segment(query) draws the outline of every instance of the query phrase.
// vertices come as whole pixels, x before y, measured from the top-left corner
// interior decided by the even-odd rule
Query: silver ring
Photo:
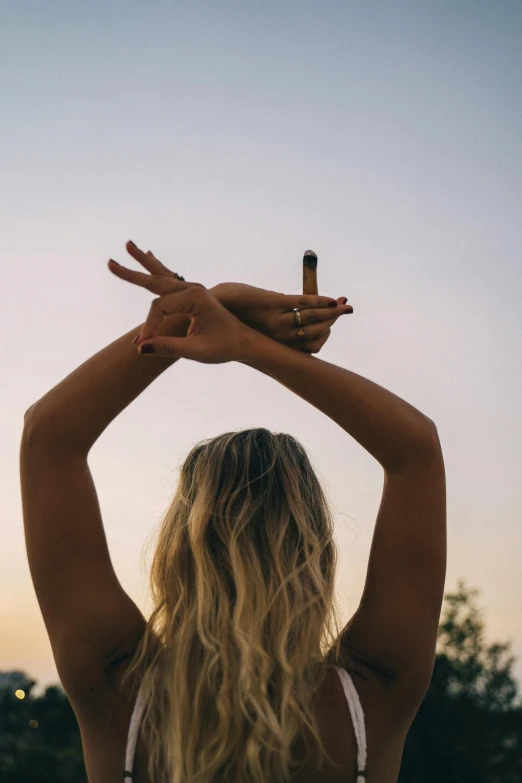
[[[300,313],[300,308],[296,308],[294,311],[294,315],[295,325],[299,327],[298,334],[299,336],[304,337],[305,333]],[[301,345],[300,350],[305,352],[305,340],[301,338]]]

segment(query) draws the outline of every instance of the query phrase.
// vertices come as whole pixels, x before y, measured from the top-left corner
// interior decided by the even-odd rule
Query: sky
[[[488,643],[511,641],[517,679],[522,683],[522,447],[521,209],[522,189],[522,3],[517,0],[354,2],[139,2],[135,0],[43,3],[20,1],[0,6],[0,132],[2,243],[0,321],[4,370],[0,393],[0,496],[0,670],[23,669],[42,686],[59,681],[28,569],[23,532],[18,459],[25,411],[86,359],[146,319],[151,293],[118,280],[107,269],[108,258],[138,269],[124,249],[127,239],[154,253],[175,272],[209,287],[224,281],[239,281],[287,293],[301,293],[303,252],[317,252],[319,293],[349,299],[355,314],[338,322],[319,357],[368,377],[414,405],[436,422],[446,463],[448,510],[447,592],[455,591],[458,579],[479,590]],[[207,365],[182,360],[164,373],[110,425],[91,450],[89,463],[97,488],[113,563],[123,587],[146,613],[148,557],[143,547],[174,493],[177,468],[196,441],[231,430],[259,426],[295,435],[304,445],[334,507],[339,558],[337,589],[344,623],[358,609],[384,477],[381,466],[333,421],[267,376],[241,364]]]

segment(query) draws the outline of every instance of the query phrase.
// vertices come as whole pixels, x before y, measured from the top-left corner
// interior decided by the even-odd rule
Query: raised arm
[[[379,674],[389,694],[390,716],[400,726],[409,726],[428,687],[432,675],[438,626],[445,582],[446,554],[445,471],[435,423],[407,402],[373,382],[355,373],[312,356],[293,351],[254,332],[244,352],[244,363],[275,379],[331,418],[372,455],[384,468],[384,488],[372,543],[366,581],[360,605],[343,632],[342,647],[346,660],[360,662]]]
[[[438,450],[438,441],[434,422],[411,405],[383,387],[353,372],[307,354],[289,351],[287,347],[270,340],[263,335],[252,332],[243,362],[273,378],[327,415],[348,433],[378,461],[387,473],[394,473],[419,462],[421,458]]]

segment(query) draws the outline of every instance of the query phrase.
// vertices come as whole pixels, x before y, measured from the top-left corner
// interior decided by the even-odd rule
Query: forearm
[[[160,375],[178,359],[140,355],[132,341],[141,329],[140,325],[113,342],[86,361],[52,389],[30,408],[25,419],[24,436],[41,439],[87,454],[94,443],[110,423],[114,419]],[[186,336],[186,317],[181,315],[178,333],[172,332],[172,336]]]
[[[355,373],[305,353],[301,353],[259,334],[253,334],[247,342],[242,362],[273,378],[327,415],[348,433],[380,463],[387,472],[397,470],[416,461],[436,447],[435,426],[431,420],[404,400],[371,381]]]

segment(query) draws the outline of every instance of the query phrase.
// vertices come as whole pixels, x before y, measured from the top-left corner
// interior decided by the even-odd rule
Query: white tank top
[[[349,673],[345,669],[338,667],[334,667],[339,675],[347,701],[354,728],[357,745],[357,774],[356,783],[366,783],[367,770],[366,772],[367,754],[366,735],[364,715],[358,694]],[[126,751],[125,766],[123,775],[125,782],[132,783],[132,773],[138,734],[144,707],[143,693],[141,685],[138,694],[131,719]]]

